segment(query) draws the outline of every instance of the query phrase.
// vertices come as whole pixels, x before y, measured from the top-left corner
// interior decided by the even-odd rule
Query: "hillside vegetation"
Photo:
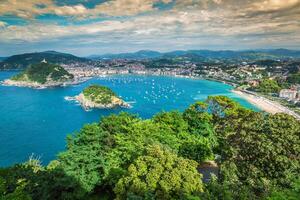
[[[62,67],[58,65],[46,63],[37,63],[39,64],[34,64],[29,66],[27,69],[15,76],[10,79],[16,81],[37,82],[41,84],[44,84],[50,81],[59,82],[67,81],[73,79],[74,77],[73,75],[69,73]]]
[[[125,113],[115,114],[102,118],[100,122],[85,125],[80,131],[68,137],[66,150],[47,166],[42,166],[38,160],[31,159],[27,162],[6,168],[0,169],[0,199],[32,199],[37,200],[64,199],[128,199],[132,200],[153,199],[165,200],[172,199],[207,200],[234,200],[238,199],[247,200],[259,199],[264,200],[298,200],[300,195],[300,122],[288,115],[284,114],[269,115],[265,113],[255,112],[244,108],[239,104],[224,96],[208,97],[205,102],[198,102],[192,105],[182,113],[175,111],[159,113],[150,119],[144,120],[135,115]],[[196,169],[208,160],[216,160],[220,172],[208,182],[202,182],[202,174]]]
[[[89,61],[88,59],[77,57],[73,55],[69,54],[52,51],[46,51],[44,52],[28,53],[10,56],[11,57],[6,58],[1,62],[0,63],[0,69],[24,69],[28,67],[30,65],[35,64],[40,62],[44,59],[48,61],[47,62],[51,63],[60,64],[83,63],[85,63]]]
[[[96,103],[103,104],[108,104],[112,102],[112,97],[116,97],[117,95],[109,88],[104,86],[96,85],[91,85],[83,90],[83,93],[86,98]]]

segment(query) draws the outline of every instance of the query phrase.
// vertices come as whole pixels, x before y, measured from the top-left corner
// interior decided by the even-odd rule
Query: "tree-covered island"
[[[19,86],[38,88],[42,88],[58,86],[65,85],[69,83],[70,85],[74,80],[74,76],[67,71],[62,67],[59,65],[49,63],[45,62],[41,62],[41,63],[31,65],[25,69],[25,70],[18,74],[4,81],[4,85]]]
[[[87,109],[94,108],[98,108],[103,109],[108,108],[125,107],[129,107],[129,104],[128,104],[117,96],[110,88],[104,86],[96,85],[91,85],[83,90],[79,95],[74,98],[80,103],[83,108]]]

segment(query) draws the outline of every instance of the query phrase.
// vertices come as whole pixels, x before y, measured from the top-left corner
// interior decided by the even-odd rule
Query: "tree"
[[[287,81],[288,83],[293,84],[300,84],[300,72],[294,74],[292,74],[288,76]]]
[[[54,199],[61,200],[72,200],[81,199],[85,193],[75,179],[66,175],[63,170],[58,167],[52,168],[53,167],[47,169],[39,165],[39,161],[31,159],[30,161],[23,164],[19,164],[8,168],[0,169],[0,198],[9,199],[15,200],[16,199],[25,200],[29,199],[38,200],[42,199],[45,200],[50,200]]]
[[[25,192],[24,189],[26,182],[23,181],[25,180],[21,180],[17,183],[17,187],[12,191],[9,190],[8,185],[7,185],[5,180],[4,179],[0,177],[0,199],[3,200],[31,200],[31,199],[30,195]]]
[[[296,177],[293,181],[292,186],[289,188],[275,188],[271,193],[266,199],[267,200],[287,200],[285,199],[292,200],[299,200],[300,194],[300,177]]]
[[[300,122],[291,116],[284,114],[268,115],[253,112],[252,114],[247,116],[246,120],[237,127],[235,134],[232,134],[226,138],[226,151],[222,151],[222,161],[221,165],[223,169],[230,168],[235,168],[236,170],[235,174],[244,185],[249,185],[258,194],[268,192],[273,185],[279,185],[283,187],[289,187],[291,183],[291,177],[299,174],[300,170]],[[232,179],[232,175],[225,177],[228,180]]]
[[[166,128],[173,132],[174,134],[178,134],[189,131],[188,130],[188,124],[184,119],[181,112],[176,111],[172,111],[168,112],[162,112],[154,116],[152,120],[153,120],[153,122],[161,127],[161,128],[166,129]]]
[[[266,79],[262,80],[258,87],[257,86],[256,90],[263,93],[278,93],[280,90],[281,89],[277,82],[277,81],[270,79]]]
[[[212,114],[211,114],[207,112],[208,106],[208,105],[202,102],[196,102],[196,103],[192,105],[187,109],[185,110],[183,114],[183,118],[187,121],[188,125],[188,129],[191,134],[194,134],[202,137],[208,139],[208,140],[212,149],[214,147],[217,145],[217,142],[214,131],[212,118]]]
[[[107,133],[100,128],[97,124],[90,124],[83,127],[80,132],[73,137],[69,135],[67,142],[67,151],[60,153],[59,158],[60,164],[64,171],[68,176],[74,177],[77,182],[80,183],[81,187],[85,189],[87,192],[91,192],[97,184],[99,184],[103,181],[105,164],[103,156],[104,152],[105,154],[104,148],[103,141],[107,134]]]
[[[145,155],[139,157],[129,166],[127,174],[118,181],[114,190],[116,194],[116,199],[125,199],[131,197],[135,197],[135,199],[178,199],[199,194],[203,191],[203,186],[201,180],[201,175],[196,171],[197,164],[195,161],[189,160],[178,156],[167,149],[158,145],[147,148]]]

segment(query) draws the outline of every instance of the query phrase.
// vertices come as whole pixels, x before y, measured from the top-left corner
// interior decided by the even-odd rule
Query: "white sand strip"
[[[292,111],[276,102],[270,100],[263,97],[259,96],[254,93],[251,93],[247,91],[237,90],[232,90],[232,92],[240,96],[245,99],[250,103],[262,110],[272,114],[281,113],[285,113],[293,116],[299,120],[300,120],[300,116],[293,111]]]

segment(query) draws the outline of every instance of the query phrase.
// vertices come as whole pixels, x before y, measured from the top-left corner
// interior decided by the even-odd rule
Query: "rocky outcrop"
[[[85,97],[83,93],[78,94],[80,95],[75,96],[75,98],[81,105],[84,109],[98,108],[101,109],[110,109],[119,107],[128,108],[130,107],[130,105],[121,99],[117,97],[113,96],[110,103],[104,104],[94,102],[91,100]]]

